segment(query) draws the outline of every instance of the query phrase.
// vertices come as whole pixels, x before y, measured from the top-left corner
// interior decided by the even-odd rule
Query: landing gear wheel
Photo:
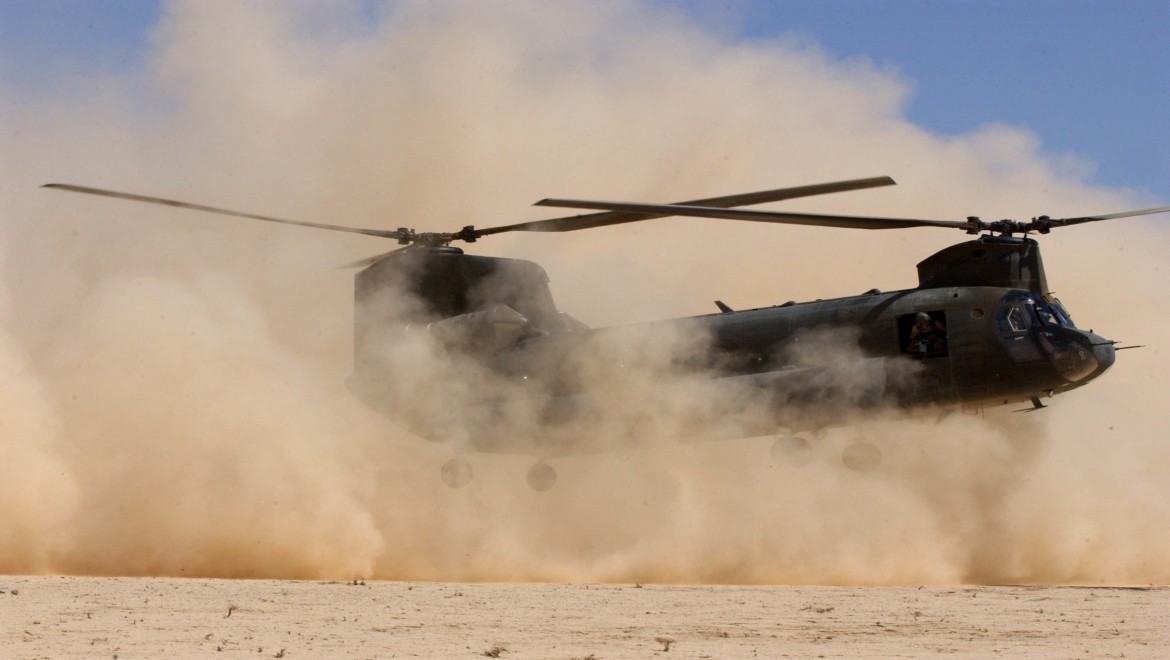
[[[534,490],[540,492],[544,492],[552,488],[555,484],[557,480],[557,474],[554,468],[541,461],[531,467],[527,474],[527,481],[529,486]]]
[[[470,464],[465,460],[459,458],[455,458],[446,462],[441,469],[441,477],[444,484],[453,489],[459,489],[468,485],[471,481],[473,476],[473,472]]]
[[[813,460],[814,456],[809,441],[803,437],[794,435],[790,436],[782,435],[775,439],[771,448],[771,455],[774,462],[778,464],[793,466],[802,466]]]
[[[854,442],[845,449],[842,458],[843,464],[849,469],[861,472],[867,472],[876,469],[882,461],[882,453],[875,445],[865,442]]]

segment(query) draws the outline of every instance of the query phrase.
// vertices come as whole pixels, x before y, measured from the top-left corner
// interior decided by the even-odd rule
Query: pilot
[[[910,333],[910,343],[908,351],[912,353],[931,355],[944,353],[946,349],[946,332],[945,325],[940,321],[933,319],[926,312],[918,312],[915,316],[915,321]]]

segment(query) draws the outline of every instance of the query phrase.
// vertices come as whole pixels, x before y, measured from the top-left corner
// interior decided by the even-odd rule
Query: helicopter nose
[[[1092,333],[1076,329],[1064,328],[1041,333],[1041,342],[1054,365],[1064,379],[1071,383],[1083,384],[1100,375],[1113,364],[1115,357],[1114,343]]]
[[[1085,368],[1088,369],[1082,377],[1076,380],[1087,382],[1099,376],[1114,364],[1116,357],[1115,343],[1091,332],[1083,334],[1080,340],[1080,349],[1078,353],[1085,356]]]
[[[1092,347],[1093,354],[1098,363],[1097,373],[1101,373],[1114,364],[1116,357],[1116,350],[1112,342],[1097,342]]]

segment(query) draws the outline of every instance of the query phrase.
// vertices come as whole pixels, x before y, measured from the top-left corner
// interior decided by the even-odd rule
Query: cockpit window
[[[1057,299],[1042,296],[1033,292],[1015,291],[1005,295],[996,314],[996,320],[1000,333],[1007,335],[1016,335],[1027,332],[1032,326],[1042,331],[1051,328],[1075,328],[1073,321],[1066,310]]]
[[[1024,313],[1019,307],[1011,307],[1006,318],[1007,324],[1012,332],[1023,332],[1027,331],[1028,327]]]
[[[1067,313],[1058,302],[1050,303],[1042,299],[1037,299],[1028,301],[1034,312],[1036,318],[1042,327],[1066,327],[1071,328],[1075,327],[1071,319]]]
[[[1034,309],[1041,325],[1046,327],[1057,326],[1061,325],[1060,321],[1053,310],[1042,304],[1037,304]]]
[[[1075,325],[1067,311],[1057,299],[1051,303],[1047,303],[1041,302],[1038,307],[1045,307],[1049,309],[1056,321],[1061,326],[1075,329]]]

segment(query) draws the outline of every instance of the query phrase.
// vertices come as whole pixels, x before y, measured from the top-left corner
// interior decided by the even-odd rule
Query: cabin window
[[[947,355],[947,328],[945,311],[920,311],[898,317],[899,338],[903,353],[913,358],[924,358],[943,357]]]
[[[1011,332],[1026,332],[1028,328],[1025,315],[1019,307],[1011,307],[1007,315],[1006,322],[1008,327]]]

